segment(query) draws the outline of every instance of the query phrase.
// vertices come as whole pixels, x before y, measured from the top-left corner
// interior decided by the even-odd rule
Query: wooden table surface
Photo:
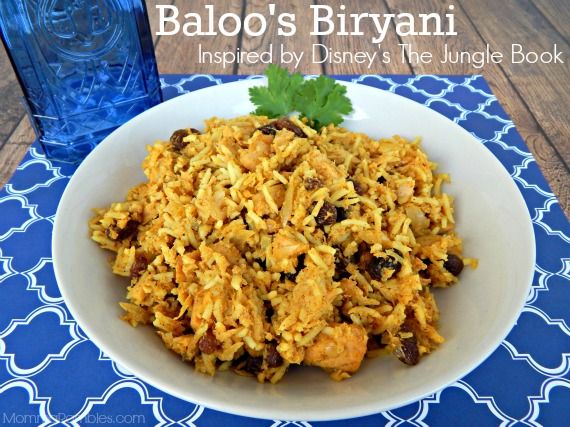
[[[349,74],[369,73],[438,74],[483,74],[506,111],[510,115],[535,158],[566,214],[570,217],[570,98],[568,94],[570,82],[569,50],[570,28],[570,2],[565,0],[355,0],[342,2],[338,0],[292,0],[276,2],[277,12],[296,13],[297,35],[289,38],[276,36],[273,20],[269,20],[266,36],[253,38],[246,35],[234,37],[212,37],[154,36],[158,64],[160,73],[198,73],[245,74],[262,72],[265,66],[244,64],[224,68],[220,65],[197,64],[197,53],[199,42],[211,51],[262,51],[271,43],[282,43],[289,49],[301,50],[307,52],[299,70],[306,73]],[[457,36],[397,36],[393,23],[381,47],[397,58],[400,53],[399,43],[410,43],[414,50],[432,51],[435,57],[441,56],[445,42],[456,50],[479,51],[489,44],[493,50],[509,53],[512,43],[519,43],[529,50],[548,51],[556,44],[563,53],[564,64],[512,64],[508,61],[478,69],[469,64],[443,64],[438,61],[428,64],[394,61],[390,64],[381,64],[370,70],[364,65],[350,64],[315,64],[310,60],[312,43],[323,43],[336,50],[363,51],[377,50],[365,37],[309,36],[312,20],[309,4],[327,4],[337,10],[341,3],[347,4],[347,12],[401,13],[446,13],[449,3],[454,4]],[[21,93],[12,69],[4,51],[0,48],[0,98],[4,101],[0,114],[0,188],[9,179],[34,138],[29,122],[19,101]],[[158,11],[155,4],[176,4],[182,14],[191,11],[206,15],[204,6],[212,3],[215,7],[217,16],[224,12],[233,12],[240,15],[252,12],[267,13],[269,0],[146,0],[154,35],[158,26]],[[372,34],[374,29],[363,22],[363,31]]]

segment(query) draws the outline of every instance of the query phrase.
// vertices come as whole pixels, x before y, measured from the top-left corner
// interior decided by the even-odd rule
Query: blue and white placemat
[[[544,179],[533,157],[482,76],[392,76],[364,75],[339,78],[394,92],[426,105],[453,120],[473,134],[501,161],[524,196],[533,222],[537,248],[536,269],[532,287],[517,325],[494,353],[475,371],[441,391],[405,407],[358,419],[333,422],[288,422],[250,419],[218,412],[177,399],[150,386],[117,365],[89,341],[68,312],[55,282],[50,249],[52,228],[58,201],[75,167],[46,160],[36,141],[0,195],[0,425],[67,425],[105,424],[213,426],[217,425],[273,427],[362,426],[570,426],[570,225]],[[166,75],[161,78],[165,99],[201,88],[250,77],[199,75]]]

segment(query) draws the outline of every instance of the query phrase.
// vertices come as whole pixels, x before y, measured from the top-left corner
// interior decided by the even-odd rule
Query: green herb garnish
[[[268,79],[268,87],[258,86],[249,89],[250,100],[258,108],[253,112],[258,115],[264,115],[273,118],[283,116],[295,111],[294,103],[294,99],[300,87],[303,86],[304,81],[302,75],[298,73],[290,75],[287,70],[271,64],[264,72]]]
[[[284,116],[294,112],[298,112],[302,116],[308,119],[311,125],[318,129],[329,124],[339,125],[343,120],[343,115],[349,114],[353,109],[350,99],[346,95],[346,87],[338,83],[334,79],[322,75],[315,79],[305,81],[299,72],[290,75],[287,70],[272,64],[265,71],[268,81],[268,87],[257,86],[249,89],[250,100],[257,107],[254,113],[258,115],[263,115],[273,118]]]

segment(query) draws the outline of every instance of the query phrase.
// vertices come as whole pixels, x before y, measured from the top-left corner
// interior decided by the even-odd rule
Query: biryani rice
[[[218,370],[230,370],[274,383],[282,378],[293,363],[322,367],[337,381],[357,372],[365,355],[393,354],[411,366],[445,340],[437,331],[438,311],[431,287],[446,287],[458,281],[451,262],[475,266],[476,260],[462,258],[462,240],[454,233],[453,198],[441,190],[450,176],[435,173],[436,165],[428,160],[418,140],[410,141],[398,136],[379,140],[332,125],[317,131],[295,117],[279,130],[265,117],[251,115],[228,120],[213,118],[207,121],[204,133],[189,129],[177,132],[170,140],[151,145],[142,166],[148,181],[130,190],[125,201],[97,210],[89,225],[93,241],[115,253],[112,263],[113,273],[130,278],[123,316],[132,326],[153,324],[166,346],[202,372],[212,375]]]

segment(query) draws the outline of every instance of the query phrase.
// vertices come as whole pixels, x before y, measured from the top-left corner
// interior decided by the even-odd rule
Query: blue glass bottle
[[[0,27],[2,38],[23,90],[29,115],[40,142],[47,156],[54,159],[71,162],[80,161],[99,142],[114,129],[141,112],[161,102],[162,98],[151,33],[144,0],[0,0]]]

